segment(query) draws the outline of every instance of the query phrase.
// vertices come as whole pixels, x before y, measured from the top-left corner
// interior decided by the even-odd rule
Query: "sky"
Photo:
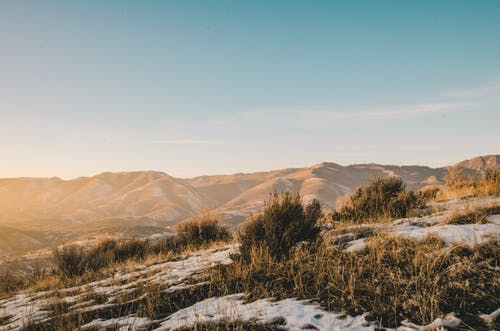
[[[106,171],[159,170],[178,177],[254,171],[307,166],[326,161],[346,164],[374,162],[383,164],[444,166],[479,155],[500,154],[500,1],[257,1],[152,1],[20,1],[0,1],[0,177],[53,177],[69,178],[92,175]]]

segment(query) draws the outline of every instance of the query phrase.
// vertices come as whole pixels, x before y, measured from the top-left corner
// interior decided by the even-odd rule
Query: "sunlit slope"
[[[0,219],[3,223],[36,222],[45,220],[49,223],[64,220],[66,224],[112,218],[146,218],[163,223],[173,222],[190,216],[209,204],[198,192],[183,180],[174,178],[163,173],[147,171],[148,172],[104,173],[88,178],[79,178],[71,180],[31,178],[5,179],[0,179]]]
[[[287,190],[300,193],[306,200],[319,199],[325,207],[334,209],[337,199],[352,191],[356,187],[367,182],[372,176],[399,176],[413,188],[422,187],[431,184],[441,184],[446,170],[419,166],[400,167],[396,166],[383,166],[374,164],[343,166],[333,163],[322,163],[311,167],[298,169],[288,172],[278,177],[273,177],[266,180],[238,195],[218,209],[228,219],[247,214],[260,207],[270,192]]]
[[[77,235],[110,229],[120,232],[120,227],[163,227],[172,225],[191,217],[206,209],[211,209],[222,215],[229,224],[240,224],[249,213],[258,210],[271,191],[288,190],[301,193],[306,200],[319,199],[327,209],[335,207],[338,199],[375,176],[399,176],[412,188],[443,183],[447,168],[433,168],[422,166],[401,166],[370,164],[343,166],[333,163],[321,163],[310,167],[285,169],[253,173],[195,177],[190,179],[175,178],[162,172],[146,171],[134,172],[104,173],[91,177],[82,177],[70,180],[55,178],[24,178],[0,179],[0,225],[18,229],[62,234],[66,238],[69,232]],[[498,166],[499,156],[492,155],[464,161],[458,165],[476,170],[481,170]]]

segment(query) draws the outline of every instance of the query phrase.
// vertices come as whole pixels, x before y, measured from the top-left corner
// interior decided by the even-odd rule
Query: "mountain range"
[[[105,232],[142,236],[168,232],[170,227],[209,208],[229,225],[239,225],[249,214],[258,210],[271,192],[287,190],[300,193],[306,201],[316,198],[328,209],[334,209],[338,199],[375,176],[400,176],[410,188],[418,188],[430,185],[442,185],[448,167],[434,168],[423,166],[404,166],[369,164],[359,164],[344,166],[334,163],[326,162],[303,168],[292,168],[262,172],[225,175],[202,176],[188,179],[176,178],[162,172],[152,171],[102,173],[95,176],[65,180],[58,178],[10,178],[0,179],[0,234],[0,256],[13,254],[30,248],[40,248],[53,244]],[[500,155],[488,155],[460,162],[456,166],[477,171],[498,167],[500,163]]]

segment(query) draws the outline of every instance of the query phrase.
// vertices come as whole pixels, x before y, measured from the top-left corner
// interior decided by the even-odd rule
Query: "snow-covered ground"
[[[374,330],[375,324],[365,321],[364,316],[354,317],[328,312],[317,305],[309,302],[290,299],[274,302],[268,299],[247,303],[242,300],[244,293],[219,297],[214,297],[199,302],[192,306],[182,309],[159,321],[152,321],[147,319],[130,316],[121,319],[105,320],[95,320],[83,326],[81,330],[106,330],[106,328],[125,328],[137,330],[150,327],[154,324],[160,325],[155,331],[175,330],[179,328],[190,328],[199,323],[206,323],[224,321],[234,321],[270,324],[278,321],[285,322],[286,328],[290,330],[302,330],[306,329],[321,330]]]
[[[500,204],[500,198],[487,197],[482,199],[473,199],[465,201],[453,201],[434,205],[446,210],[429,216],[400,219],[387,224],[382,223],[372,224],[367,224],[364,226],[374,228],[381,232],[389,234],[394,234],[406,238],[410,238],[419,241],[432,234],[439,236],[448,247],[454,244],[459,244],[476,245],[492,239],[500,239],[500,215],[492,215],[487,218],[488,224],[439,225],[446,220],[451,214],[467,210],[471,208],[490,206],[496,204]],[[357,236],[353,233],[348,233],[343,235],[347,251],[356,251],[365,247],[366,238],[362,238],[356,239]],[[347,240],[351,236],[353,240]]]
[[[223,248],[202,251],[188,255],[178,261],[165,262],[149,266],[139,266],[132,272],[127,273],[117,272],[114,277],[86,284],[82,286],[68,288],[55,291],[45,291],[30,293],[21,293],[9,298],[0,300],[0,320],[2,316],[7,321],[0,325],[0,330],[13,330],[21,328],[29,322],[39,322],[47,320],[51,315],[50,307],[57,303],[63,303],[68,305],[68,311],[74,312],[100,310],[118,305],[118,299],[123,296],[134,292],[142,286],[152,286],[159,285],[165,288],[164,291],[173,291],[186,288],[184,281],[195,276],[205,269],[218,264],[226,264],[231,263],[230,254],[236,252],[238,245],[231,245]],[[98,295],[106,299],[104,303],[97,303],[93,298]]]
[[[136,301],[141,292],[137,290],[149,286],[159,286],[162,292],[171,293],[188,288],[187,281],[197,278],[202,271],[215,265],[232,263],[231,254],[237,253],[239,245],[228,245],[220,248],[201,251],[180,256],[174,261],[169,261],[147,266],[140,265],[130,272],[117,271],[113,277],[79,286],[51,291],[23,292],[8,298],[0,300],[0,331],[21,329],[29,323],[49,321],[54,312],[51,307],[59,303],[65,304],[67,313],[90,312],[98,312],[114,308],[123,303],[123,298]],[[155,320],[145,317],[140,317],[133,314],[114,318],[98,318],[85,324],[80,330],[107,330],[111,329],[126,330],[174,330],[178,328],[189,328],[198,323],[227,321],[260,323],[265,324],[280,322],[283,328],[289,330],[376,330],[378,325],[366,320],[364,315],[350,316],[337,312],[330,312],[309,300],[299,300],[291,298],[279,301],[275,301],[270,298],[249,302],[244,301],[244,292],[221,297],[211,297]],[[447,245],[459,242],[475,245],[486,240],[500,237],[500,215],[489,216],[487,224],[439,225],[451,212],[446,210],[430,216],[397,220],[391,223],[368,225],[381,231],[419,240],[432,233],[441,237]],[[461,321],[451,313],[425,326],[419,326],[406,321],[397,329],[401,331],[455,328]],[[365,238],[358,239],[355,235],[344,234],[342,240],[347,243],[347,249],[352,251],[364,247]],[[500,314],[498,307],[492,307],[491,312],[485,312],[479,317],[490,323]],[[472,201],[473,205],[500,203],[500,199],[489,201],[476,200]],[[466,202],[452,202],[453,209],[464,208]]]

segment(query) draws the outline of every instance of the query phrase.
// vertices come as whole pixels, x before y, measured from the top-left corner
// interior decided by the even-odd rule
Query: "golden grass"
[[[451,225],[474,224],[487,224],[488,222],[487,217],[491,215],[500,215],[500,203],[495,205],[485,206],[477,206],[473,208],[468,207],[464,210],[454,209],[450,214],[440,225]]]
[[[431,236],[422,242],[394,237],[376,236],[367,242],[367,248],[355,253],[348,253],[339,247],[326,244],[297,250],[287,260],[278,261],[271,257],[265,248],[254,249],[250,263],[238,261],[231,265],[217,267],[207,273],[211,286],[217,288],[217,292],[227,294],[245,292],[249,300],[273,297],[277,299],[289,298],[314,299],[330,310],[343,311],[355,315],[368,312],[370,318],[387,327],[396,327],[404,318],[419,323],[426,324],[449,312],[455,312],[468,324],[478,328],[485,327],[478,317],[479,312],[488,311],[500,305],[500,280],[497,274],[490,266],[500,264],[500,249],[497,241],[471,248],[458,245],[451,249],[443,249],[444,243],[437,237]]]

